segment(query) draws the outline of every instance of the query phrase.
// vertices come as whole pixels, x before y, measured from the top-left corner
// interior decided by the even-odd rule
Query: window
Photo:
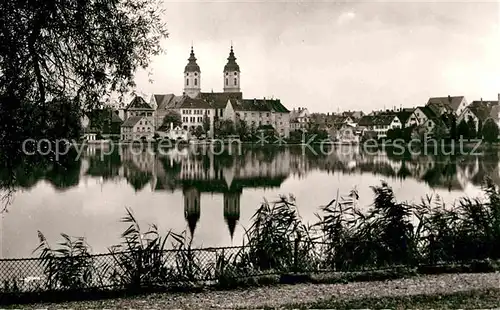
[[[266,116],[269,117],[269,111],[267,114],[266,112]]]
[[[247,114],[248,113],[244,112],[244,116],[246,119]]]
[[[194,85],[197,86],[197,78],[195,78],[194,81]]]
[[[139,125],[142,125],[142,121],[139,121]]]
[[[227,87],[228,85],[228,79],[226,77],[225,84]]]
[[[237,83],[237,78],[234,78],[234,84],[236,87]]]
[[[206,110],[207,113],[205,114],[210,115],[210,110]]]
[[[230,75],[229,74],[229,72],[226,72],[226,76]]]
[[[196,76],[199,74],[196,72],[193,74]]]
[[[186,85],[189,86],[189,79],[186,79]]]
[[[234,75],[237,76],[237,72],[234,72]]]

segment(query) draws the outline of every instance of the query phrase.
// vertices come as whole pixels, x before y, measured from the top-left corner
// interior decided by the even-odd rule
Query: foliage
[[[301,131],[303,130],[293,130],[295,131],[291,131],[290,134],[289,139],[290,143],[302,143],[305,136],[305,134]]]
[[[170,124],[172,123],[174,128],[182,125],[182,120],[181,116],[178,112],[174,111],[169,111],[165,116],[163,120],[161,128],[162,128],[165,130],[171,129],[170,128]]]
[[[255,213],[252,218],[252,224],[246,232],[247,245],[248,251],[246,254],[248,262],[252,266],[259,270],[291,270],[294,266],[294,260],[295,252],[294,241],[297,239],[301,240],[300,257],[307,258],[311,246],[312,238],[309,233],[309,228],[303,224],[294,203],[294,197],[289,197],[281,196],[279,200],[272,203],[265,201]]]
[[[228,119],[224,119],[219,122],[218,130],[216,132],[217,135],[225,136],[230,135],[232,135],[236,133],[235,125],[233,121]]]
[[[476,138],[477,134],[476,125],[475,121],[470,117],[469,118],[467,121],[467,124],[469,128],[469,134],[468,138],[471,139],[472,139]]]
[[[494,120],[490,118],[484,123],[482,130],[482,134],[484,138],[485,141],[490,142],[495,142],[498,140],[499,130],[498,126]]]
[[[397,139],[402,139],[403,137],[403,130],[399,128],[392,128],[387,131],[387,136],[385,137],[389,140],[393,141]]]
[[[470,135],[470,129],[468,123],[462,120],[457,127],[457,132],[458,138],[463,137],[461,138],[468,139]]]
[[[432,137],[435,139],[439,141],[448,137],[448,129],[446,125],[442,122],[438,120],[432,131]]]
[[[163,238],[154,224],[144,233],[130,210],[122,221],[130,225],[122,235],[123,243],[109,249],[113,260],[104,266],[104,271],[96,272],[94,260],[82,238],[72,239],[65,235],[62,249],[52,250],[40,232],[40,251],[48,288],[85,288],[100,275],[99,281],[130,290],[153,287],[163,287],[171,285],[192,286],[201,281],[217,281],[218,285],[231,288],[242,283],[239,278],[265,274],[275,274],[286,275],[292,272],[314,272],[323,270],[352,271],[368,268],[392,267],[402,265],[409,267],[461,262],[466,263],[500,258],[500,191],[490,179],[484,184],[485,200],[464,198],[448,209],[438,198],[427,197],[419,204],[410,204],[397,201],[391,188],[385,182],[373,187],[374,202],[371,208],[364,212],[357,208],[358,193],[355,189],[345,197],[338,196],[320,210],[317,223],[311,226],[304,224],[299,214],[294,197],[283,197],[272,203],[264,201],[252,217],[252,223],[245,235],[244,246],[231,253],[231,248],[205,249],[191,249],[191,239],[186,238],[186,231],[178,235],[169,231]],[[166,244],[171,240],[170,247]]]
[[[204,133],[204,131],[202,127],[201,126],[197,126],[194,130],[193,134],[198,138],[202,136]]]
[[[58,249],[52,249],[49,245],[44,235],[38,231],[38,235],[40,243],[34,252],[38,252],[46,279],[45,279],[47,288],[52,289],[83,289],[88,286],[92,285],[93,277],[97,276],[95,272],[93,258],[90,254],[89,247],[84,238],[72,238],[65,234],[61,234],[64,240]]]
[[[135,290],[145,286],[161,285],[167,283],[172,276],[172,271],[166,264],[166,258],[165,253],[167,242],[171,237],[176,244],[184,244],[184,239],[182,236],[169,231],[164,238],[159,235],[157,225],[152,225],[144,234],[139,224],[130,209],[126,209],[127,214],[121,221],[130,225],[122,234],[123,243],[119,245],[114,246],[109,249],[113,257],[113,263],[106,266],[106,273],[109,273],[112,282],[116,285],[130,289]]]
[[[241,138],[246,137],[249,133],[249,129],[246,122],[238,118],[236,121],[235,128],[235,133],[239,135]]]
[[[80,107],[92,108],[112,91],[124,92],[134,85],[133,77],[137,68],[147,67],[151,56],[161,53],[159,43],[167,34],[160,15],[161,11],[154,0],[91,1],[85,0],[65,2],[58,1],[2,2],[0,6],[0,39],[0,117],[0,132],[9,133],[0,137],[0,142],[13,137],[21,142],[24,137],[47,137],[50,131],[55,129],[54,124],[60,125],[61,120],[68,128],[78,128]],[[79,107],[76,109],[64,109],[65,104]],[[52,107],[62,107],[57,111],[50,111]],[[55,134],[65,134],[60,130],[56,129]]]
[[[356,214],[359,214],[355,204],[358,198],[358,192],[353,189],[348,198],[340,197],[337,191],[337,198],[331,201],[327,206],[321,207],[322,215],[316,214],[319,220],[315,225],[322,232],[322,240],[326,245],[324,252],[325,264],[334,268],[335,270],[342,269],[348,264],[351,259],[351,247],[357,223]]]
[[[203,118],[203,122],[202,127],[205,133],[208,133],[210,130],[210,120],[208,116],[206,115],[204,115]]]

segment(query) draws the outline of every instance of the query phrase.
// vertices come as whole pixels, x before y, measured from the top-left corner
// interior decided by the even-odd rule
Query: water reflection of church
[[[461,191],[471,184],[479,187],[487,175],[500,186],[500,158],[497,150],[486,156],[444,156],[392,155],[382,151],[369,154],[359,149],[336,149],[328,155],[314,155],[290,148],[277,149],[253,148],[245,150],[240,154],[231,154],[227,152],[220,155],[196,155],[187,148],[182,150],[171,150],[166,155],[160,156],[144,151],[126,149],[106,156],[102,159],[99,151],[88,149],[82,162],[80,176],[76,175],[76,185],[82,177],[85,183],[89,177],[105,182],[126,180],[137,192],[149,187],[151,191],[183,191],[185,217],[191,232],[194,233],[200,217],[205,194],[221,195],[223,199],[222,211],[230,233],[233,234],[240,217],[240,203],[243,192],[250,188],[279,188],[289,175],[300,178],[317,170],[341,175],[352,174],[369,174],[378,175],[385,179],[403,180],[409,178],[428,184],[431,188]],[[47,174],[52,183],[67,181],[55,173]],[[75,178],[71,178],[71,186],[75,185]],[[365,184],[369,186],[377,184]]]
[[[127,151],[122,152],[121,158],[124,163],[122,173],[127,180],[134,180],[132,186],[139,188],[149,183],[152,191],[174,191],[181,188],[184,198],[184,215],[192,235],[200,218],[202,203],[202,193],[223,194],[223,215],[232,238],[240,216],[240,206],[241,196],[244,188],[278,188],[290,173],[290,152],[279,152],[260,150],[247,150],[238,155],[227,153],[216,155],[209,153],[205,155],[195,155],[187,149],[182,150],[171,150],[164,156],[155,155],[148,152],[134,153]]]

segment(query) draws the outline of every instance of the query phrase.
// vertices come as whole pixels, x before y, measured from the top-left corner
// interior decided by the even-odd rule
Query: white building
[[[150,140],[153,139],[155,128],[149,117],[145,116],[133,116],[128,118],[121,126],[121,139],[125,141],[144,139]]]

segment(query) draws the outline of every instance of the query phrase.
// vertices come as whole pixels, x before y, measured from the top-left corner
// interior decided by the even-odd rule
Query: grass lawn
[[[309,304],[293,304],[287,305],[283,308],[296,309],[353,309],[473,309],[500,308],[500,288],[496,289],[490,289],[471,291],[459,292],[446,295],[424,295],[404,296],[388,297],[368,298],[353,300],[337,300],[333,299],[321,301]]]

